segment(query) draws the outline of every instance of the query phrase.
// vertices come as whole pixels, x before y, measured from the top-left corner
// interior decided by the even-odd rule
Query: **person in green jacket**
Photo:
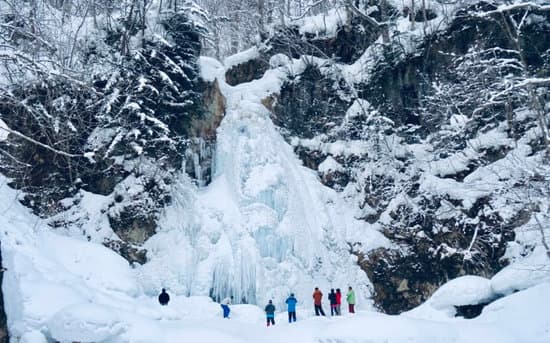
[[[351,286],[349,286],[348,293],[347,291],[346,299],[348,303],[348,307],[349,313],[355,313],[354,308],[356,300],[355,297],[355,293]]]

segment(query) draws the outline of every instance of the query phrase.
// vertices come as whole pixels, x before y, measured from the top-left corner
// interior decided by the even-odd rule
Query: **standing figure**
[[[170,296],[169,295],[164,288],[163,288],[161,292],[158,297],[158,299],[159,303],[163,306],[166,306],[170,300]]]
[[[337,315],[340,316],[341,314],[341,306],[342,296],[341,291],[338,287],[336,290],[336,307]]]
[[[348,307],[349,313],[355,313],[354,308],[355,302],[356,304],[355,293],[351,286],[349,286],[349,289],[347,293],[346,299],[348,303]]]
[[[291,293],[289,297],[286,300],[287,307],[288,313],[288,319],[289,323],[297,321],[296,320],[296,307],[297,299],[295,298],[293,293]]]
[[[337,305],[336,294],[334,289],[331,289],[330,294],[329,292],[328,298],[330,302],[331,314],[331,316],[337,315]]]
[[[325,316],[325,314],[322,308],[322,298],[323,294],[319,289],[318,287],[315,287],[315,290],[313,294],[314,303],[315,311],[315,315],[318,316],[320,315]]]
[[[272,300],[269,300],[268,303],[265,308],[267,323],[268,328],[270,326],[270,322],[273,325],[275,325],[274,317],[275,315],[275,307],[272,303]]]
[[[232,304],[233,296],[229,297],[226,297],[226,298],[222,300],[221,305],[223,312],[223,318],[229,318],[230,310],[229,304],[230,305]]]

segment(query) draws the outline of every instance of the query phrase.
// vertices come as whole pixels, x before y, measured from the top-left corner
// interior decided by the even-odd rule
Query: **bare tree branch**
[[[82,154],[73,154],[63,151],[54,148],[50,146],[40,142],[21,133],[15,130],[13,130],[7,127],[0,126],[0,130],[3,130],[11,134],[13,134],[27,141],[42,147],[55,153],[56,154],[71,158],[75,158],[84,157],[84,155]]]

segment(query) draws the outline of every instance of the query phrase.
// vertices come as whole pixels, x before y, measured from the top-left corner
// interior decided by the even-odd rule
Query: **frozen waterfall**
[[[139,270],[144,283],[151,293],[164,286],[182,295],[211,295],[215,300],[231,295],[239,302],[264,304],[270,298],[280,306],[292,291],[305,303],[310,300],[313,287],[318,286],[324,290],[354,286],[360,299],[369,296],[369,280],[355,263],[355,257],[350,255],[346,238],[358,232],[372,238],[373,245],[386,245],[381,234],[369,228],[367,224],[355,220],[343,201],[334,191],[322,185],[313,171],[305,168],[271,122],[268,111],[261,103],[261,99],[278,90],[284,76],[283,70],[269,70],[262,79],[232,87],[220,82],[228,104],[227,113],[218,131],[213,182],[206,188],[196,189],[184,175],[174,191],[174,204],[167,209],[161,224],[161,231],[147,242],[151,260]],[[223,68],[210,59],[203,59],[203,68],[223,81]]]

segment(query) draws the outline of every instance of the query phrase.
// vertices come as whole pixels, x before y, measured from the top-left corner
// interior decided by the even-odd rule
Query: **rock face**
[[[256,59],[252,59],[234,66],[226,72],[225,77],[227,84],[234,86],[238,84],[251,81],[257,79],[261,78],[265,72],[269,69],[269,64],[262,58],[258,58]]]
[[[312,64],[307,66],[304,72],[301,74],[298,82],[289,82],[285,83],[273,108],[273,120],[275,124],[282,128],[287,136],[299,136],[305,138],[311,138],[331,129],[336,120],[341,120],[346,111],[349,106],[349,102],[341,99],[333,90],[338,81],[327,78],[322,74],[318,67]]]
[[[187,174],[197,181],[198,184],[202,186],[207,185],[211,180],[213,155],[216,142],[216,130],[220,124],[225,114],[226,106],[226,101],[219,87],[217,79],[212,82],[207,82],[201,81],[200,87],[202,91],[202,105],[204,109],[204,116],[199,120],[195,120],[191,122],[191,139],[185,153],[185,170]]]
[[[351,22],[337,28],[335,35],[327,35],[323,33],[315,34],[306,32],[301,34],[299,27],[293,26],[278,29],[274,34],[266,39],[265,43],[266,47],[265,52],[269,58],[276,54],[285,54],[292,58],[297,58],[308,55],[323,58],[333,58],[340,62],[347,63],[353,62],[362,55],[366,48],[374,42],[378,37],[380,33],[379,28],[375,27],[371,24],[357,17],[353,17]]]

